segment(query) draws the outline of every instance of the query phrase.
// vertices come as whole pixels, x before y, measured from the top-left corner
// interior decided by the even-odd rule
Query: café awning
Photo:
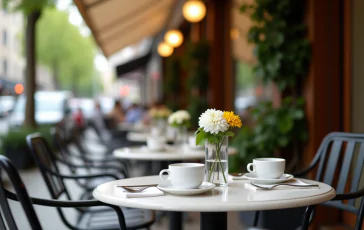
[[[96,41],[106,57],[108,57],[127,46],[135,44],[147,37],[154,36],[162,30],[174,5],[175,0],[90,0],[74,0],[84,20],[90,29]]]

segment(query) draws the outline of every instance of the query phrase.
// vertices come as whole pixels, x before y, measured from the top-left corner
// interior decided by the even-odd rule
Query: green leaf
[[[283,133],[287,133],[292,129],[293,125],[293,118],[288,114],[286,114],[278,120],[278,127],[280,132]]]
[[[228,130],[228,131],[225,132],[224,135],[229,137],[233,137],[235,135],[234,132]]]
[[[218,143],[219,141],[218,137],[213,135],[208,135],[207,138],[208,142],[213,143]]]
[[[304,117],[304,111],[302,110],[295,110],[294,113],[294,118],[299,119],[303,119]]]
[[[200,131],[196,136],[196,145],[202,145],[202,147],[205,143],[205,141],[207,137],[207,133],[203,131]]]

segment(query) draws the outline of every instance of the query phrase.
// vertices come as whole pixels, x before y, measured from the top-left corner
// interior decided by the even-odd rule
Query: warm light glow
[[[239,38],[240,34],[238,29],[234,28],[232,30],[231,28],[230,35],[232,40],[237,40]]]
[[[177,47],[181,45],[183,41],[183,35],[180,31],[176,30],[171,30],[167,32],[164,37],[166,43],[173,47]]]
[[[24,92],[24,88],[22,84],[16,84],[14,88],[15,93],[18,94],[18,95],[23,93]]]
[[[159,55],[163,57],[167,57],[171,55],[173,52],[173,47],[172,47],[166,43],[165,42],[161,42],[158,46],[157,50],[158,50]]]
[[[205,17],[206,13],[206,8],[203,2],[196,0],[191,0],[184,3],[182,11],[183,11],[183,16],[190,22],[198,22],[202,20]]]

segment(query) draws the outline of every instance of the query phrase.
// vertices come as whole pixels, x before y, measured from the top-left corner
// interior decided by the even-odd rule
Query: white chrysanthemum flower
[[[199,118],[199,126],[206,132],[208,132],[212,134],[217,134],[220,132],[224,132],[228,130],[229,126],[226,120],[223,116],[223,112],[219,110],[212,109],[208,109],[204,113],[203,112]]]
[[[185,122],[189,121],[191,117],[190,118],[190,114],[187,111],[183,110],[179,110],[170,115],[168,119],[168,123],[172,125],[172,124],[176,125],[180,125],[184,123]]]

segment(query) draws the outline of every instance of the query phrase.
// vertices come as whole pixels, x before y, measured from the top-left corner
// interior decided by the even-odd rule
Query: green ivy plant
[[[304,104],[304,100],[301,96],[301,84],[304,76],[306,76],[311,55],[311,49],[309,41],[306,38],[306,27],[304,23],[305,5],[306,1],[288,0],[255,0],[254,4],[244,4],[241,8],[241,12],[248,14],[252,21],[254,26],[251,27],[248,34],[248,41],[255,44],[254,54],[258,61],[254,69],[254,75],[264,83],[274,82],[282,94],[282,103],[280,107],[274,107],[271,102],[260,102],[252,112],[254,126],[241,129],[232,142],[233,145],[239,148],[240,154],[232,159],[230,166],[230,171],[239,171],[254,158],[259,157],[273,156],[279,149],[291,147],[299,142],[305,141],[308,136],[305,123]],[[294,152],[298,148],[293,148]]]
[[[179,108],[178,101],[178,96],[181,91],[181,88],[179,80],[180,66],[179,59],[173,56],[167,58],[166,63],[165,75],[164,84],[164,90],[166,101],[167,107],[174,111],[178,109]]]
[[[187,109],[190,113],[191,116],[192,128],[196,128],[199,126],[197,124],[200,114],[204,112],[208,107],[207,95],[208,85],[208,67],[210,44],[206,41],[202,40],[197,42],[191,42],[187,44],[187,48],[185,54],[182,58],[181,62],[183,67],[186,71],[188,76],[187,85],[187,90],[191,92],[187,104]]]
[[[254,54],[257,58],[258,62],[254,69],[255,75],[266,83],[273,81],[283,92],[288,87],[295,88],[298,79],[306,75],[311,54],[310,43],[306,37],[306,28],[304,22],[305,7],[306,1],[288,0],[255,0],[255,4],[244,4],[241,8],[241,12],[249,14],[254,26],[251,27],[248,34],[248,41],[255,44]]]

